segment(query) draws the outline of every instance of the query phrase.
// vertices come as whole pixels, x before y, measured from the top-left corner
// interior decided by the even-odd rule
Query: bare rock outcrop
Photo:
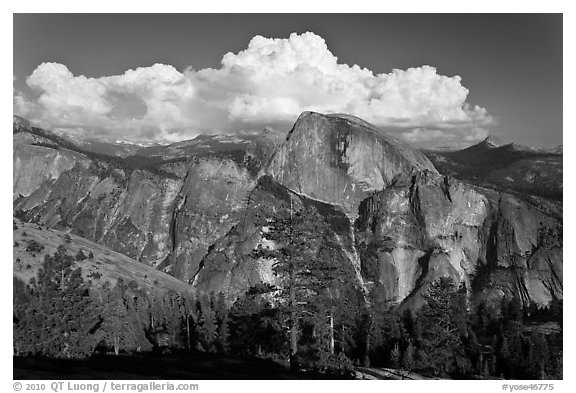
[[[451,276],[467,290],[471,302],[482,300],[497,302],[503,297],[516,297],[525,303],[546,304],[555,297],[563,297],[562,212],[556,203],[538,204],[539,199],[492,190],[439,174],[425,155],[361,120],[347,115],[323,115],[305,111],[287,135],[269,130],[260,134],[202,136],[194,140],[142,149],[134,156],[120,157],[91,152],[16,118],[14,124],[14,213],[21,219],[59,229],[65,229],[170,274],[203,292],[224,292],[230,301],[258,282],[277,283],[270,261],[255,259],[251,253],[262,241],[263,217],[273,218],[279,211],[313,206],[330,227],[326,245],[349,274],[350,285],[369,298],[402,302],[408,306],[418,307],[429,283],[442,276]]]
[[[433,165],[421,152],[386,134],[360,119],[346,115],[324,115],[312,112],[304,112],[298,119],[284,142],[275,153],[266,171],[270,175],[277,181],[290,189],[314,199],[340,206],[352,217],[356,216],[358,204],[372,192],[380,190],[389,185],[396,176],[423,170],[436,171]]]

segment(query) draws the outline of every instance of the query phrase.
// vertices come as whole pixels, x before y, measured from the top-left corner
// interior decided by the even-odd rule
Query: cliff
[[[252,252],[262,241],[266,223],[279,212],[313,206],[330,228],[325,240],[333,255],[350,275],[349,285],[369,299],[394,300],[418,308],[429,283],[442,276],[451,276],[468,291],[470,302],[485,300],[497,302],[503,297],[516,297],[527,303],[547,304],[553,297],[563,297],[562,212],[559,204],[541,202],[536,198],[496,191],[439,174],[424,154],[359,119],[346,115],[323,115],[305,111],[287,135],[271,131],[233,136],[209,135],[167,146],[155,146],[138,150],[132,157],[114,157],[82,149],[17,121],[14,125],[14,213],[23,219],[59,229],[70,228],[75,233],[170,274],[203,292],[224,292],[230,301],[257,283],[277,283],[270,261],[252,258]],[[491,145],[490,152],[501,148]]]
[[[21,129],[19,123],[15,123],[13,152],[14,160],[13,194],[15,214],[23,219],[58,229],[71,229],[73,233],[103,245],[139,261],[167,272],[186,282],[196,273],[200,262],[213,242],[228,231],[237,219],[236,212],[245,201],[246,194],[256,185],[256,177],[264,162],[268,161],[278,139],[276,132],[233,139],[216,136],[199,138],[203,143],[191,143],[174,146],[144,148],[135,156],[117,157],[86,150],[40,129]]]
[[[423,156],[404,144],[398,143],[368,124],[353,118],[304,113],[275,154],[266,171],[271,177],[262,179],[249,197],[253,204],[245,209],[241,221],[211,247],[193,284],[202,291],[224,291],[232,299],[259,282],[276,283],[269,261],[253,259],[250,254],[262,241],[263,224],[258,225],[254,217],[267,216],[288,207],[289,198],[295,211],[307,204],[314,204],[334,229],[332,245],[338,249],[341,261],[357,272],[355,284],[374,299],[399,301],[418,308],[428,284],[442,276],[449,276],[466,288],[472,301],[499,302],[502,297],[516,297],[525,303],[548,304],[553,297],[562,298],[562,214],[553,204],[544,206],[513,195],[476,186],[439,174]]]
[[[449,276],[466,288],[474,300],[498,301],[503,297],[516,297],[525,303],[548,304],[553,297],[562,298],[562,222],[527,202],[510,195],[476,187],[451,178],[432,174],[420,173],[400,181],[362,202],[359,219],[355,223],[364,276],[376,296],[419,304],[427,284],[442,276]]]
[[[357,214],[357,205],[373,191],[377,191],[389,185],[396,176],[422,170],[436,171],[433,165],[423,154],[404,143],[386,134],[360,119],[346,115],[324,115],[312,112],[304,112],[298,119],[286,140],[275,153],[266,172],[283,185],[303,195],[342,207],[346,213],[353,217]]]

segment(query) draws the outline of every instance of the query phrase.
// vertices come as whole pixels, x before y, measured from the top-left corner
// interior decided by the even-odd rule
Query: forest
[[[355,366],[385,367],[415,372],[428,377],[459,379],[562,379],[562,299],[555,299],[545,308],[524,304],[518,299],[506,298],[496,307],[484,303],[470,304],[465,288],[448,278],[440,278],[430,286],[422,307],[414,311],[393,300],[376,302],[354,285],[354,271],[337,262],[326,225],[311,206],[296,213],[279,213],[273,220],[262,217],[268,223],[264,237],[280,246],[273,248],[260,246],[252,252],[254,257],[272,260],[279,285],[261,284],[253,286],[241,297],[230,301],[223,293],[198,294],[143,289],[134,281],[99,284],[98,277],[83,278],[81,268],[85,255],[70,255],[63,243],[53,255],[46,255],[36,277],[27,284],[14,277],[13,310],[14,355],[18,357],[36,357],[82,359],[104,354],[131,356],[148,353],[162,354],[177,351],[270,359],[292,370],[337,378],[353,378]]]

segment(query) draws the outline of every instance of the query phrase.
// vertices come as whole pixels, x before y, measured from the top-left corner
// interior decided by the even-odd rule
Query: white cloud
[[[447,127],[442,129],[426,128],[417,128],[400,130],[400,137],[413,144],[424,147],[446,147],[461,148],[469,146],[473,143],[486,138],[490,133],[487,128],[473,126],[468,128],[452,127]]]
[[[182,73],[169,65],[158,64],[127,71],[121,75],[93,78],[73,75],[64,64],[42,63],[27,79],[28,86],[40,95],[32,106],[21,102],[25,97],[14,99],[15,112],[25,107],[34,114],[33,120],[47,126],[65,128],[83,127],[91,132],[108,133],[124,137],[174,140],[188,138],[200,132],[225,132],[249,128],[262,128],[269,123],[288,127],[302,111],[337,112],[353,114],[382,127],[419,128],[417,132],[405,135],[407,139],[420,140],[438,135],[425,130],[452,130],[449,135],[472,133],[472,129],[481,129],[493,121],[484,108],[467,105],[468,90],[461,85],[461,77],[439,75],[434,67],[425,66],[376,75],[369,69],[339,63],[322,38],[312,33],[294,34],[284,39],[272,39],[255,36],[244,51],[224,54],[220,69],[186,70]],[[144,104],[143,113],[127,109],[130,105],[118,105],[122,99]]]
[[[43,94],[39,97],[38,102],[45,110],[55,117],[68,116],[73,112],[81,113],[90,116],[96,116],[103,115],[110,111],[111,107],[105,98],[107,92],[107,88],[99,79],[87,78],[83,76],[75,77],[68,69],[65,65],[54,63],[41,63],[27,79],[27,83],[30,88],[43,91]]]
[[[451,135],[445,131],[434,129],[428,129],[416,128],[402,134],[402,137],[406,140],[413,143],[419,143],[425,141],[429,139],[441,140],[450,139]]]
[[[35,115],[38,111],[37,105],[31,101],[26,98],[23,93],[15,89],[13,91],[13,110],[14,114],[17,114],[24,117],[31,117]]]
[[[41,63],[26,80],[28,86],[39,95],[34,107],[26,103],[14,92],[15,110],[19,112],[26,108],[34,121],[48,127],[56,127],[64,130],[71,129],[83,129],[87,132],[126,136],[136,138],[155,138],[156,134],[164,135],[168,130],[189,127],[192,114],[188,111],[187,105],[194,94],[194,88],[191,80],[171,66],[159,64],[127,71],[121,75],[96,78],[88,78],[84,76],[74,76],[65,65],[54,63]],[[146,108],[140,116],[135,117],[126,109],[130,101],[143,104]]]

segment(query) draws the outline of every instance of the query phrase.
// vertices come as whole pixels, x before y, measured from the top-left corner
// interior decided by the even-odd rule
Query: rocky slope
[[[262,241],[263,224],[258,225],[254,217],[271,215],[270,211],[286,210],[290,199],[296,211],[306,204],[314,204],[334,230],[332,246],[337,250],[342,262],[358,273],[356,284],[374,298],[395,300],[418,306],[429,283],[441,276],[451,276],[469,291],[470,299],[476,301],[483,299],[498,303],[503,296],[520,298],[524,303],[546,304],[554,297],[562,297],[562,215],[553,204],[543,206],[508,194],[471,185],[437,173],[428,163],[408,147],[387,146],[372,133],[366,135],[364,128],[374,129],[358,121],[305,113],[299,119],[284,143],[275,154],[267,171],[269,178],[262,178],[255,190],[250,194],[251,205],[244,210],[240,223],[232,228],[228,234],[216,242],[203,262],[194,284],[198,289],[225,291],[233,298],[260,281],[276,283],[269,262],[252,258],[249,253]],[[361,144],[367,162],[348,160],[355,155],[348,148],[339,150],[336,141],[343,135],[354,143],[363,137],[373,138],[371,144]],[[366,162],[376,165],[377,170],[369,173]],[[355,163],[351,165],[337,165],[338,160]]]
[[[223,291],[232,300],[251,286],[263,282],[277,284],[270,261],[254,259],[250,252],[264,242],[262,235],[266,225],[258,222],[257,217],[269,217],[280,210],[292,208],[295,212],[310,204],[316,207],[332,229],[330,246],[336,251],[337,258],[356,274],[355,286],[373,299],[402,301],[418,308],[428,284],[443,276],[449,276],[469,291],[471,301],[487,300],[497,305],[502,297],[515,297],[527,304],[547,305],[553,297],[563,297],[562,260],[562,222],[558,218],[508,194],[480,188],[430,172],[422,172],[409,176],[399,177],[388,187],[361,201],[356,222],[352,222],[339,207],[313,200],[289,190],[272,179],[264,176],[250,196],[251,204],[244,211],[241,221],[211,247],[194,282],[195,287],[203,291]]]
[[[561,201],[563,194],[563,167],[562,146],[544,149],[539,149],[513,144],[504,144],[495,138],[489,137],[480,143],[461,150],[453,151],[425,151],[426,155],[441,173],[480,185],[525,195],[535,195],[556,201]]]
[[[213,291],[226,293],[229,300],[233,300],[252,286],[261,283],[277,285],[278,281],[272,270],[273,261],[251,257],[252,251],[260,245],[275,246],[268,243],[262,236],[268,222],[283,211],[295,213],[308,206],[313,206],[328,225],[329,231],[325,245],[332,250],[331,255],[338,260],[350,277],[355,277],[349,284],[360,291],[365,290],[361,272],[360,260],[354,244],[354,233],[351,223],[344,212],[337,207],[300,195],[278,183],[271,176],[261,176],[255,189],[249,195],[247,205],[240,214],[240,220],[228,233],[211,246],[208,254],[203,260],[199,271],[193,282],[195,288],[207,292]]]
[[[57,149],[58,143],[41,134],[33,133],[29,122],[15,115],[13,118],[14,130],[13,141],[13,198],[21,195],[28,196],[41,185],[45,182],[53,179],[57,179],[62,173],[71,169],[78,161],[82,161],[85,157],[79,153],[66,149]]]
[[[113,286],[120,277],[127,283],[133,281],[149,292],[156,291],[172,291],[183,293],[191,291],[191,287],[173,277],[98,244],[74,235],[70,235],[70,240],[66,240],[67,233],[33,224],[15,220],[13,235],[14,244],[13,253],[13,275],[26,282],[37,276],[38,271],[44,260],[45,255],[53,255],[59,246],[64,246],[70,255],[75,256],[81,249],[87,258],[91,252],[94,257],[75,262],[76,266],[81,267],[84,280],[93,282],[92,289],[97,289],[108,282]],[[44,247],[39,251],[28,251],[31,242],[36,242]]]
[[[264,133],[234,146],[216,136],[208,138],[211,143],[210,150],[190,144],[183,155],[181,147],[159,147],[150,155],[148,147],[135,156],[117,157],[86,150],[43,130],[21,127],[19,122],[14,123],[14,213],[22,219],[60,229],[71,228],[73,233],[96,242],[130,257],[170,273],[182,280],[186,281],[194,275],[210,244],[228,231],[236,219],[235,211],[242,205],[248,192],[254,187],[257,174],[271,155],[278,138],[277,133]],[[173,156],[170,151],[180,152]],[[43,144],[37,143],[41,137]]]
[[[23,219],[58,228],[72,228],[73,232],[169,273],[204,292],[224,292],[230,301],[253,285],[263,282],[276,284],[270,261],[254,259],[250,252],[263,241],[266,220],[282,210],[313,206],[330,227],[326,245],[354,279],[350,284],[366,295],[379,299],[394,299],[413,306],[419,306],[427,284],[442,276],[451,276],[468,290],[471,301],[486,299],[498,302],[502,296],[514,296],[528,303],[546,304],[554,297],[562,297],[562,205],[513,195],[474,185],[439,174],[425,155],[359,119],[345,115],[326,115],[304,112],[286,136],[270,131],[259,134],[228,136],[205,136],[168,146],[155,146],[139,150],[135,155],[123,158],[98,155],[57,142],[57,147],[38,146],[18,134],[31,134],[21,130],[15,135],[14,160],[25,161],[24,151],[50,148],[57,151],[46,162],[51,166],[58,154],[69,154],[75,159],[56,176],[44,174],[43,169],[20,165],[14,179],[36,178],[44,180],[33,190],[15,193],[14,212]],[[498,146],[488,141],[480,149],[497,150],[496,157],[505,157]]]
[[[405,178],[364,201],[360,209],[360,216],[355,225],[364,274],[375,296],[408,301],[418,304],[421,300],[422,289],[439,277],[450,276],[468,289],[474,300],[481,299],[499,301],[503,296],[520,298],[526,305],[532,302],[545,306],[554,296],[562,298],[562,222],[526,202],[507,194],[475,187],[451,178],[429,173],[420,173],[409,178]]]
[[[372,192],[387,187],[396,176],[418,170],[436,171],[433,165],[423,154],[400,141],[387,135],[360,119],[346,115],[333,115],[329,116],[311,112],[305,112],[299,117],[284,143],[275,153],[266,172],[286,187],[303,195],[342,207],[346,213],[354,217],[357,213],[357,205]]]

